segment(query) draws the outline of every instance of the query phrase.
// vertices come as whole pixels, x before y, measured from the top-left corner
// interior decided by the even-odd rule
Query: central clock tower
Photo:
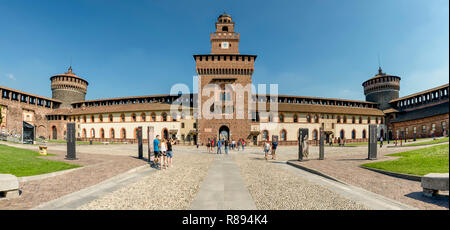
[[[242,139],[248,141],[251,128],[251,117],[248,117],[249,99],[252,95],[251,88],[252,77],[256,55],[247,55],[239,53],[239,34],[235,32],[235,25],[230,15],[224,13],[218,17],[215,27],[215,32],[211,34],[211,54],[205,54],[193,55],[196,62],[196,71],[199,77],[198,90],[198,105],[197,109],[198,117],[198,139],[199,143],[206,144],[209,139],[228,139],[229,141]],[[210,114],[214,114],[213,118],[204,116],[205,111]],[[212,91],[209,87],[213,87]]]
[[[211,33],[211,54],[239,54],[239,33],[234,32],[234,23],[230,15],[224,13],[224,14],[220,15],[216,24],[216,31],[213,33]]]

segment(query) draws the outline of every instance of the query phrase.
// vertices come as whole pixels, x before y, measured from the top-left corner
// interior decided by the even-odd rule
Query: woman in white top
[[[164,140],[161,142],[161,146],[160,148],[163,159],[160,164],[161,169],[164,169],[167,167],[168,163],[167,165],[167,158],[166,153],[167,149],[166,144],[166,140]],[[164,164],[164,168],[163,167],[163,162]]]

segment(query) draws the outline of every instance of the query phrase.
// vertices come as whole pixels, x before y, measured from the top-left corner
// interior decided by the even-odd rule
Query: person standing
[[[209,154],[211,151],[211,146],[210,148],[211,144],[210,138],[208,138],[207,144],[206,144],[208,152]]]
[[[383,137],[380,137],[380,148],[382,148],[383,144]]]
[[[161,140],[161,151],[162,161],[160,158],[160,165],[161,169],[165,169],[166,167],[167,169],[167,160],[166,153],[167,149],[166,142],[164,139],[162,142]],[[164,164],[164,168],[163,168],[163,164]]]
[[[172,167],[173,165],[173,160],[172,162],[173,156],[173,152],[172,148],[173,140],[170,138],[167,142],[167,151],[166,156],[167,154],[167,159],[168,167]]]
[[[276,151],[278,143],[277,141],[273,141],[272,144],[272,160],[276,160]]]
[[[159,135],[157,135],[153,142],[154,154],[154,163],[157,164],[158,164],[158,160],[159,161],[161,156],[160,147]]]
[[[265,155],[265,160],[268,160],[268,155],[270,148],[270,146],[268,142],[266,141],[265,140],[263,144],[263,148]]]
[[[221,144],[222,144],[220,140],[220,138],[217,142],[217,154],[221,154]]]
[[[245,144],[245,140],[243,138],[242,143],[242,149],[244,152]]]

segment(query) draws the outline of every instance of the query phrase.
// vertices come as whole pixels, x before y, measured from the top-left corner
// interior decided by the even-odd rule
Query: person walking
[[[225,154],[228,154],[229,142],[227,139],[225,140],[224,141]]]
[[[154,161],[155,165],[158,164],[158,160],[159,161],[161,156],[160,147],[159,135],[157,135],[153,142],[154,154]]]
[[[382,148],[383,144],[383,137],[380,137],[380,148]]]
[[[270,144],[266,141],[265,140],[263,144],[263,148],[265,155],[265,160],[268,160],[268,155],[270,148]]]
[[[240,149],[241,142],[240,138],[237,142],[237,151],[241,150]]]
[[[276,160],[276,151],[278,143],[277,141],[273,141],[272,144],[272,160]]]
[[[235,150],[235,147],[236,143],[234,139],[233,138],[232,143],[231,145],[233,150]]]
[[[172,147],[173,141],[170,137],[169,140],[167,142],[167,150],[166,154],[167,159],[168,167],[172,167],[173,165],[173,152]]]

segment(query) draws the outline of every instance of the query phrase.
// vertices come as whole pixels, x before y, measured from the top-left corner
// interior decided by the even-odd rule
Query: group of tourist
[[[271,151],[272,159],[272,160],[276,160],[276,151],[278,144],[278,142],[277,141],[273,141],[270,145],[269,142],[270,141],[264,141],[263,144],[263,148],[265,156],[265,160],[268,160],[269,151]]]
[[[244,139],[240,139],[236,142],[235,140],[229,141],[228,140],[223,138],[218,140],[216,138],[210,139],[212,138],[208,138],[208,140],[206,144],[207,149],[209,153],[213,153],[215,152],[215,148],[217,148],[217,154],[221,154],[222,152],[222,147],[223,147],[226,154],[228,154],[228,150],[235,150],[240,151],[241,147],[243,152],[244,151],[246,143]]]
[[[157,135],[153,142],[154,154],[154,160],[155,166],[160,165],[159,169],[162,170],[162,169],[166,169],[173,166],[173,160],[172,162],[173,157],[173,153],[172,146],[174,142],[172,138],[160,140],[160,136],[158,135]]]

